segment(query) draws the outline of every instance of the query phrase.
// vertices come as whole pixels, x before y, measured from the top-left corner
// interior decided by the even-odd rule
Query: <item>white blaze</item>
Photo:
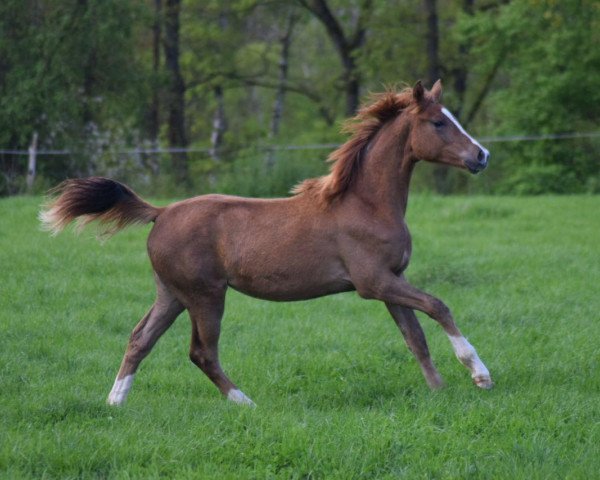
[[[486,157],[489,156],[489,151],[480,144],[479,142],[469,135],[459,122],[453,115],[450,111],[443,107],[441,111],[446,117],[450,119],[459,130],[463,134],[475,145],[481,149],[485,153]]]

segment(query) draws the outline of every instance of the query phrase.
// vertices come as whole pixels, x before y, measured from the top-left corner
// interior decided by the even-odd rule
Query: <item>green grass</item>
[[[497,384],[493,391],[479,391],[454,356],[443,332],[432,320],[421,316],[434,360],[448,385],[443,391],[431,392],[383,306],[350,293],[307,302],[280,304],[259,301],[231,292],[228,297],[221,344],[222,364],[232,378],[259,406],[252,409],[228,403],[187,358],[190,325],[184,313],[141,366],[126,406],[114,409],[104,405],[131,329],[153,302],[153,281],[144,249],[148,228],[131,228],[100,246],[89,231],[78,238],[67,232],[53,239],[38,229],[36,215],[40,198],[11,198],[0,201],[0,478],[379,478],[524,478],[598,478],[600,467],[600,197],[456,198],[412,197],[408,215],[415,249],[407,277],[416,285],[442,298],[452,309],[459,326],[477,348]]]

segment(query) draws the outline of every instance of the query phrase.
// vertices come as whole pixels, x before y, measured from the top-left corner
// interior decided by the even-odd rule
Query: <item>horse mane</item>
[[[410,105],[413,98],[412,89],[406,88],[399,92],[389,89],[385,92],[371,95],[371,102],[363,106],[354,117],[346,121],[342,127],[342,132],[352,134],[351,138],[329,155],[327,161],[332,163],[329,174],[321,177],[308,179],[295,186],[292,190],[293,194],[311,193],[318,197],[323,204],[328,205],[341,196],[348,190],[359,172],[369,143],[384,125],[390,120],[395,118]]]

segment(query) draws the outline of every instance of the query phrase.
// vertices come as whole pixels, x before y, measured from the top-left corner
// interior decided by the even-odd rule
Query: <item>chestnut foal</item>
[[[444,302],[410,285],[403,275],[411,254],[411,238],[404,220],[411,174],[418,159],[455,166],[475,173],[485,168],[490,153],[468,135],[451,113],[439,103],[442,88],[439,80],[429,92],[418,82],[414,88],[380,94],[346,126],[352,137],[329,156],[332,166],[329,175],[304,181],[294,189],[295,196],[278,199],[252,199],[220,195],[201,195],[159,209],[145,202],[125,185],[101,177],[67,180],[55,189],[58,195],[40,216],[47,229],[57,233],[78,216],[81,225],[97,219],[112,233],[132,223],[155,223],[148,237],[148,252],[155,274],[157,294],[155,303],[133,331],[108,401],[112,406],[124,403],[140,362],[183,310],[188,309],[192,325],[190,358],[231,402],[254,405],[222,371],[218,356],[218,343],[227,287],[258,298],[277,301],[303,300],[355,289],[361,297],[384,302],[420,365],[429,387],[440,388],[443,382],[431,359],[422,329],[413,310],[424,312],[443,327],[460,362],[469,370],[477,387],[492,388],[490,374],[473,347],[460,332]]]

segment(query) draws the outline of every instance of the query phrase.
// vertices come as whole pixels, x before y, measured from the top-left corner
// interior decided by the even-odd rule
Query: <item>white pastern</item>
[[[455,353],[458,359],[471,371],[471,375],[476,385],[482,388],[491,388],[493,384],[488,370],[479,357],[475,349],[464,336],[448,336],[451,342]]]
[[[489,151],[480,144],[479,142],[469,135],[459,122],[453,115],[446,107],[442,108],[442,113],[451,120],[458,129],[462,133],[475,145],[481,149],[485,154],[487,156],[489,156]]]
[[[129,392],[133,382],[134,376],[133,374],[127,376],[122,379],[117,378],[108,397],[107,402],[109,405],[113,405],[117,406],[123,404],[126,399]]]
[[[233,389],[228,392],[227,399],[235,403],[248,405],[254,407],[256,407],[255,403],[249,398],[241,391],[237,389]]]

